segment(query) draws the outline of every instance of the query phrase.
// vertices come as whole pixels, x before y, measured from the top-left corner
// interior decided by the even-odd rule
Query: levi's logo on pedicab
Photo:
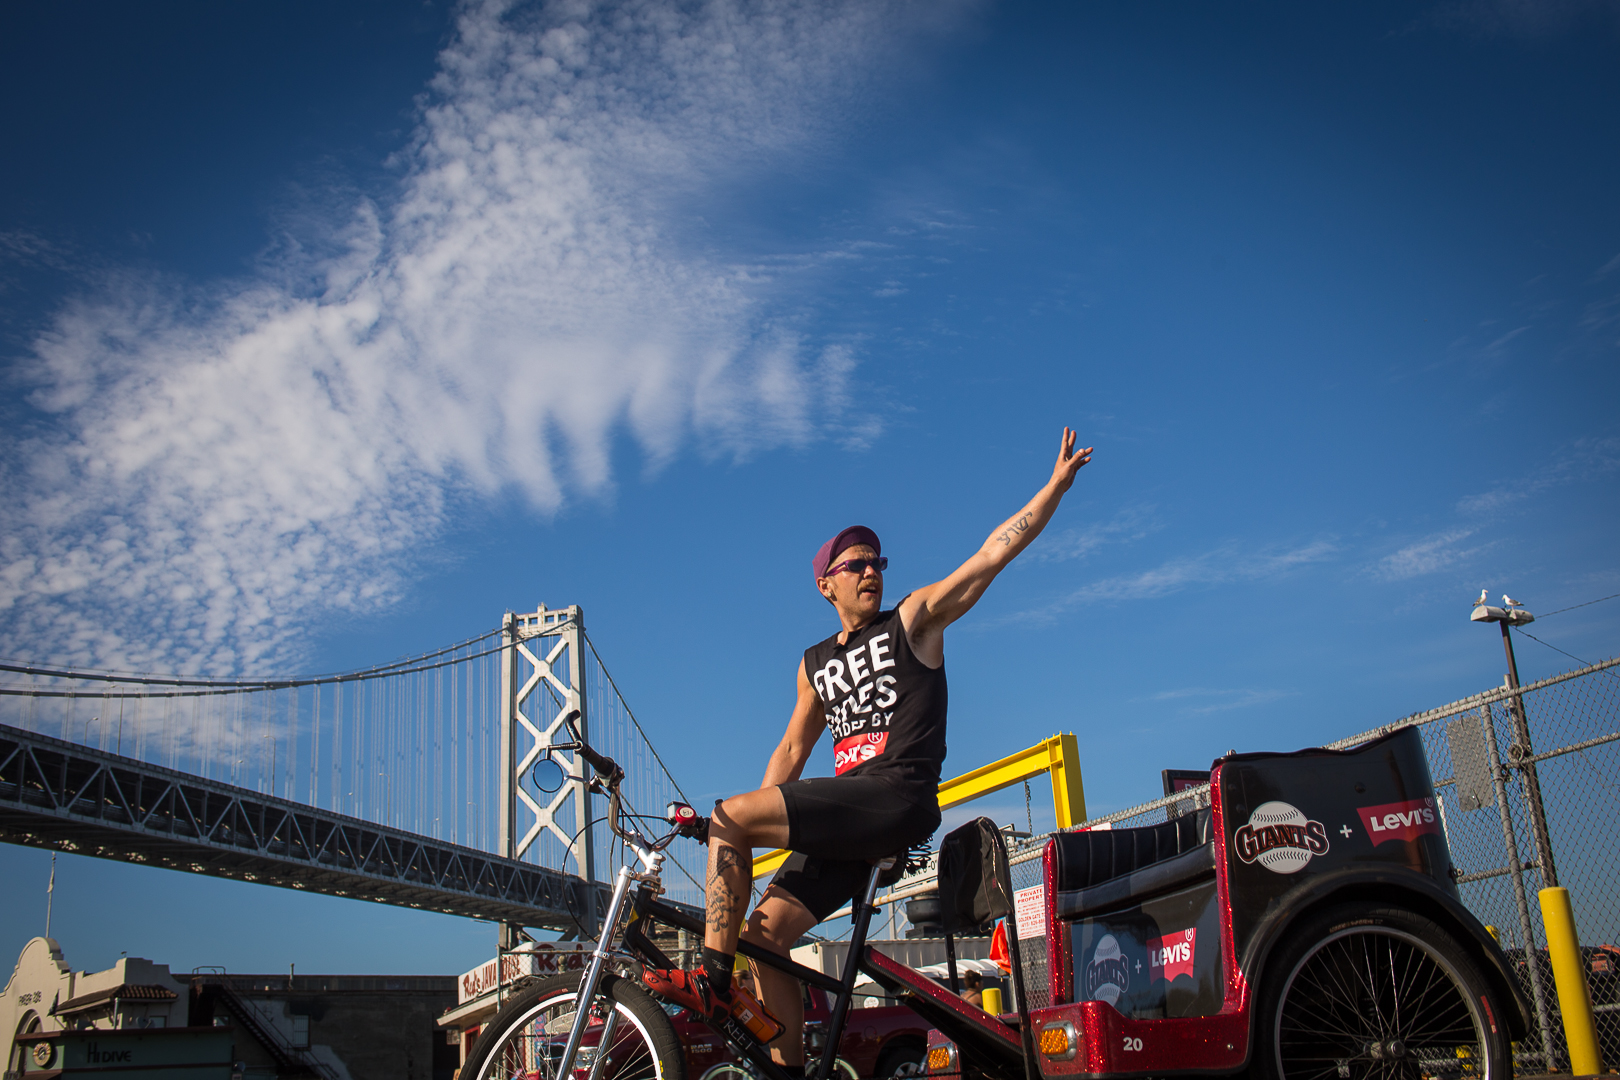
[[[1313,856],[1326,854],[1330,846],[1323,823],[1309,819],[1293,805],[1279,801],[1270,801],[1256,808],[1251,815],[1248,823],[1238,829],[1234,836],[1234,844],[1239,858],[1248,865],[1258,861],[1269,870],[1282,874],[1292,874],[1304,868]]]
[[[1192,927],[1157,938],[1147,939],[1149,973],[1151,978],[1169,981],[1181,976],[1193,977],[1196,941],[1196,928]]]
[[[1389,840],[1413,841],[1423,834],[1439,834],[1441,830],[1433,796],[1420,799],[1362,808],[1358,808],[1358,813],[1375,847]]]

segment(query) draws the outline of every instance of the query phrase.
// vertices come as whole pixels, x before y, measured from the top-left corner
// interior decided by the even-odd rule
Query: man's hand
[[[973,606],[996,575],[1042,531],[1075,478],[1079,469],[1089,462],[1092,447],[1076,451],[1077,434],[1065,426],[1060,442],[1060,452],[1051,478],[1023,509],[992,532],[980,549],[945,580],[913,591],[900,606],[901,616],[914,652],[927,666],[936,667],[943,662],[942,635],[944,628],[967,612]]]
[[[1078,470],[1089,462],[1093,447],[1087,447],[1076,452],[1077,433],[1065,427],[1060,442],[1060,450],[1049,485],[1060,496],[1068,491],[1072,485]]]

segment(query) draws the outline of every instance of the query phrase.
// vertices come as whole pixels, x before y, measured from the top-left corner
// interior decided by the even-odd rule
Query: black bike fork
[[[887,859],[874,865],[860,905],[854,914],[852,934],[840,981],[840,989],[834,1001],[827,1032],[827,1040],[820,1062],[812,1080],[829,1080],[837,1058],[855,983],[860,970],[870,920],[876,910],[873,906],[881,874],[893,865],[894,859]]]

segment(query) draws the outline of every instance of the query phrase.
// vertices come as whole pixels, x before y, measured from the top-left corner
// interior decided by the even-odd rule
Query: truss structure
[[[517,926],[542,926],[576,934],[606,902],[606,886],[556,870],[447,843],[0,724],[0,840],[228,878],[490,920]]]
[[[551,834],[559,841],[584,881],[596,882],[590,795],[585,762],[576,754],[553,747],[569,740],[562,718],[572,710],[578,710],[577,728],[589,739],[588,703],[584,682],[584,630],[582,609],[577,605],[551,610],[542,604],[534,613],[506,613],[503,619],[502,699],[505,704],[501,741],[499,851],[508,859],[523,860],[543,834]],[[532,766],[549,755],[563,769],[565,780],[554,794],[541,791],[528,776]],[[503,925],[502,946],[515,946],[518,926]],[[594,904],[582,922],[585,933],[593,933],[598,906]]]

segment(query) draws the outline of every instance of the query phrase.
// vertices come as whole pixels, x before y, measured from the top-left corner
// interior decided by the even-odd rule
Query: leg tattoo
[[[743,856],[737,849],[720,842],[714,844],[706,893],[707,944],[727,952],[734,952],[744,906],[749,893]]]

